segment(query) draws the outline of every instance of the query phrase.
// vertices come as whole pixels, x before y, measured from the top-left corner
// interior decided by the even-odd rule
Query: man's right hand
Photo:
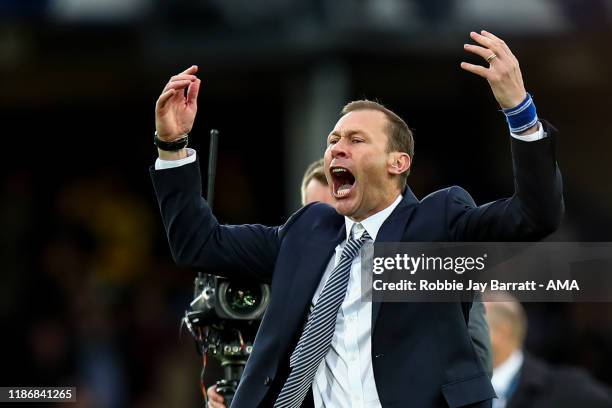
[[[180,138],[190,132],[193,126],[197,110],[197,98],[201,80],[196,77],[198,67],[194,65],[181,73],[170,78],[157,101],[155,112],[155,124],[158,137],[164,141],[170,142]]]
[[[216,392],[216,385],[212,385],[214,386],[209,387],[207,391],[208,400],[208,407],[211,408],[227,408],[225,404],[224,403],[224,399],[222,395]]]

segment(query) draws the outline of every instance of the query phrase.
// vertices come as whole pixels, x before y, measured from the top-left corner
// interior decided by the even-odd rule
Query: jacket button
[[[271,384],[272,380],[270,377],[266,377],[264,381],[264,385],[269,386]]]

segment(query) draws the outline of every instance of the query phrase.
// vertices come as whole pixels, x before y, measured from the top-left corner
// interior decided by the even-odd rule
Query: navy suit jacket
[[[221,271],[232,279],[253,279],[271,284],[271,298],[232,406],[237,407],[272,406],[288,374],[288,359],[301,333],[311,299],[336,246],[345,239],[344,218],[328,205],[317,203],[305,206],[295,213],[280,228],[257,225],[219,225],[202,195],[198,162],[176,168],[158,171],[150,170],[173,257],[178,264],[196,267],[212,273]],[[372,313],[372,365],[378,393],[382,407],[486,407],[495,395],[488,378],[475,352],[467,329],[464,303],[374,303]],[[437,191],[419,201],[407,187],[400,203],[384,223],[377,236],[378,242],[483,241],[539,240],[557,228],[563,211],[562,184],[554,153],[555,129],[544,123],[548,137],[535,143],[511,139],[515,189],[513,197],[478,206],[466,191],[456,186]]]

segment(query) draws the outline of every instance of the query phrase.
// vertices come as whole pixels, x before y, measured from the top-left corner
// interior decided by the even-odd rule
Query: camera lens
[[[219,317],[240,320],[252,320],[261,318],[267,307],[269,301],[270,289],[268,285],[251,282],[238,282],[225,279],[219,279],[218,284],[217,297]]]
[[[227,304],[232,311],[233,312],[240,315],[248,315],[253,313],[257,308],[261,301],[262,294],[259,285],[255,285],[232,283],[228,287],[226,293]]]

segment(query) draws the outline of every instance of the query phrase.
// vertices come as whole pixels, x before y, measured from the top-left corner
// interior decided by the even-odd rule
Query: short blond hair
[[[518,299],[508,292],[498,291],[499,292],[488,291],[483,294],[483,301],[488,303],[487,314],[487,320],[491,326],[506,324],[510,325],[512,329],[512,335],[517,345],[522,346],[526,337],[528,324],[525,311]]]
[[[323,159],[319,159],[309,165],[304,174],[301,185],[301,192],[302,204],[304,204],[306,200],[306,189],[311,180],[315,180],[326,186],[328,185],[324,170]]]

